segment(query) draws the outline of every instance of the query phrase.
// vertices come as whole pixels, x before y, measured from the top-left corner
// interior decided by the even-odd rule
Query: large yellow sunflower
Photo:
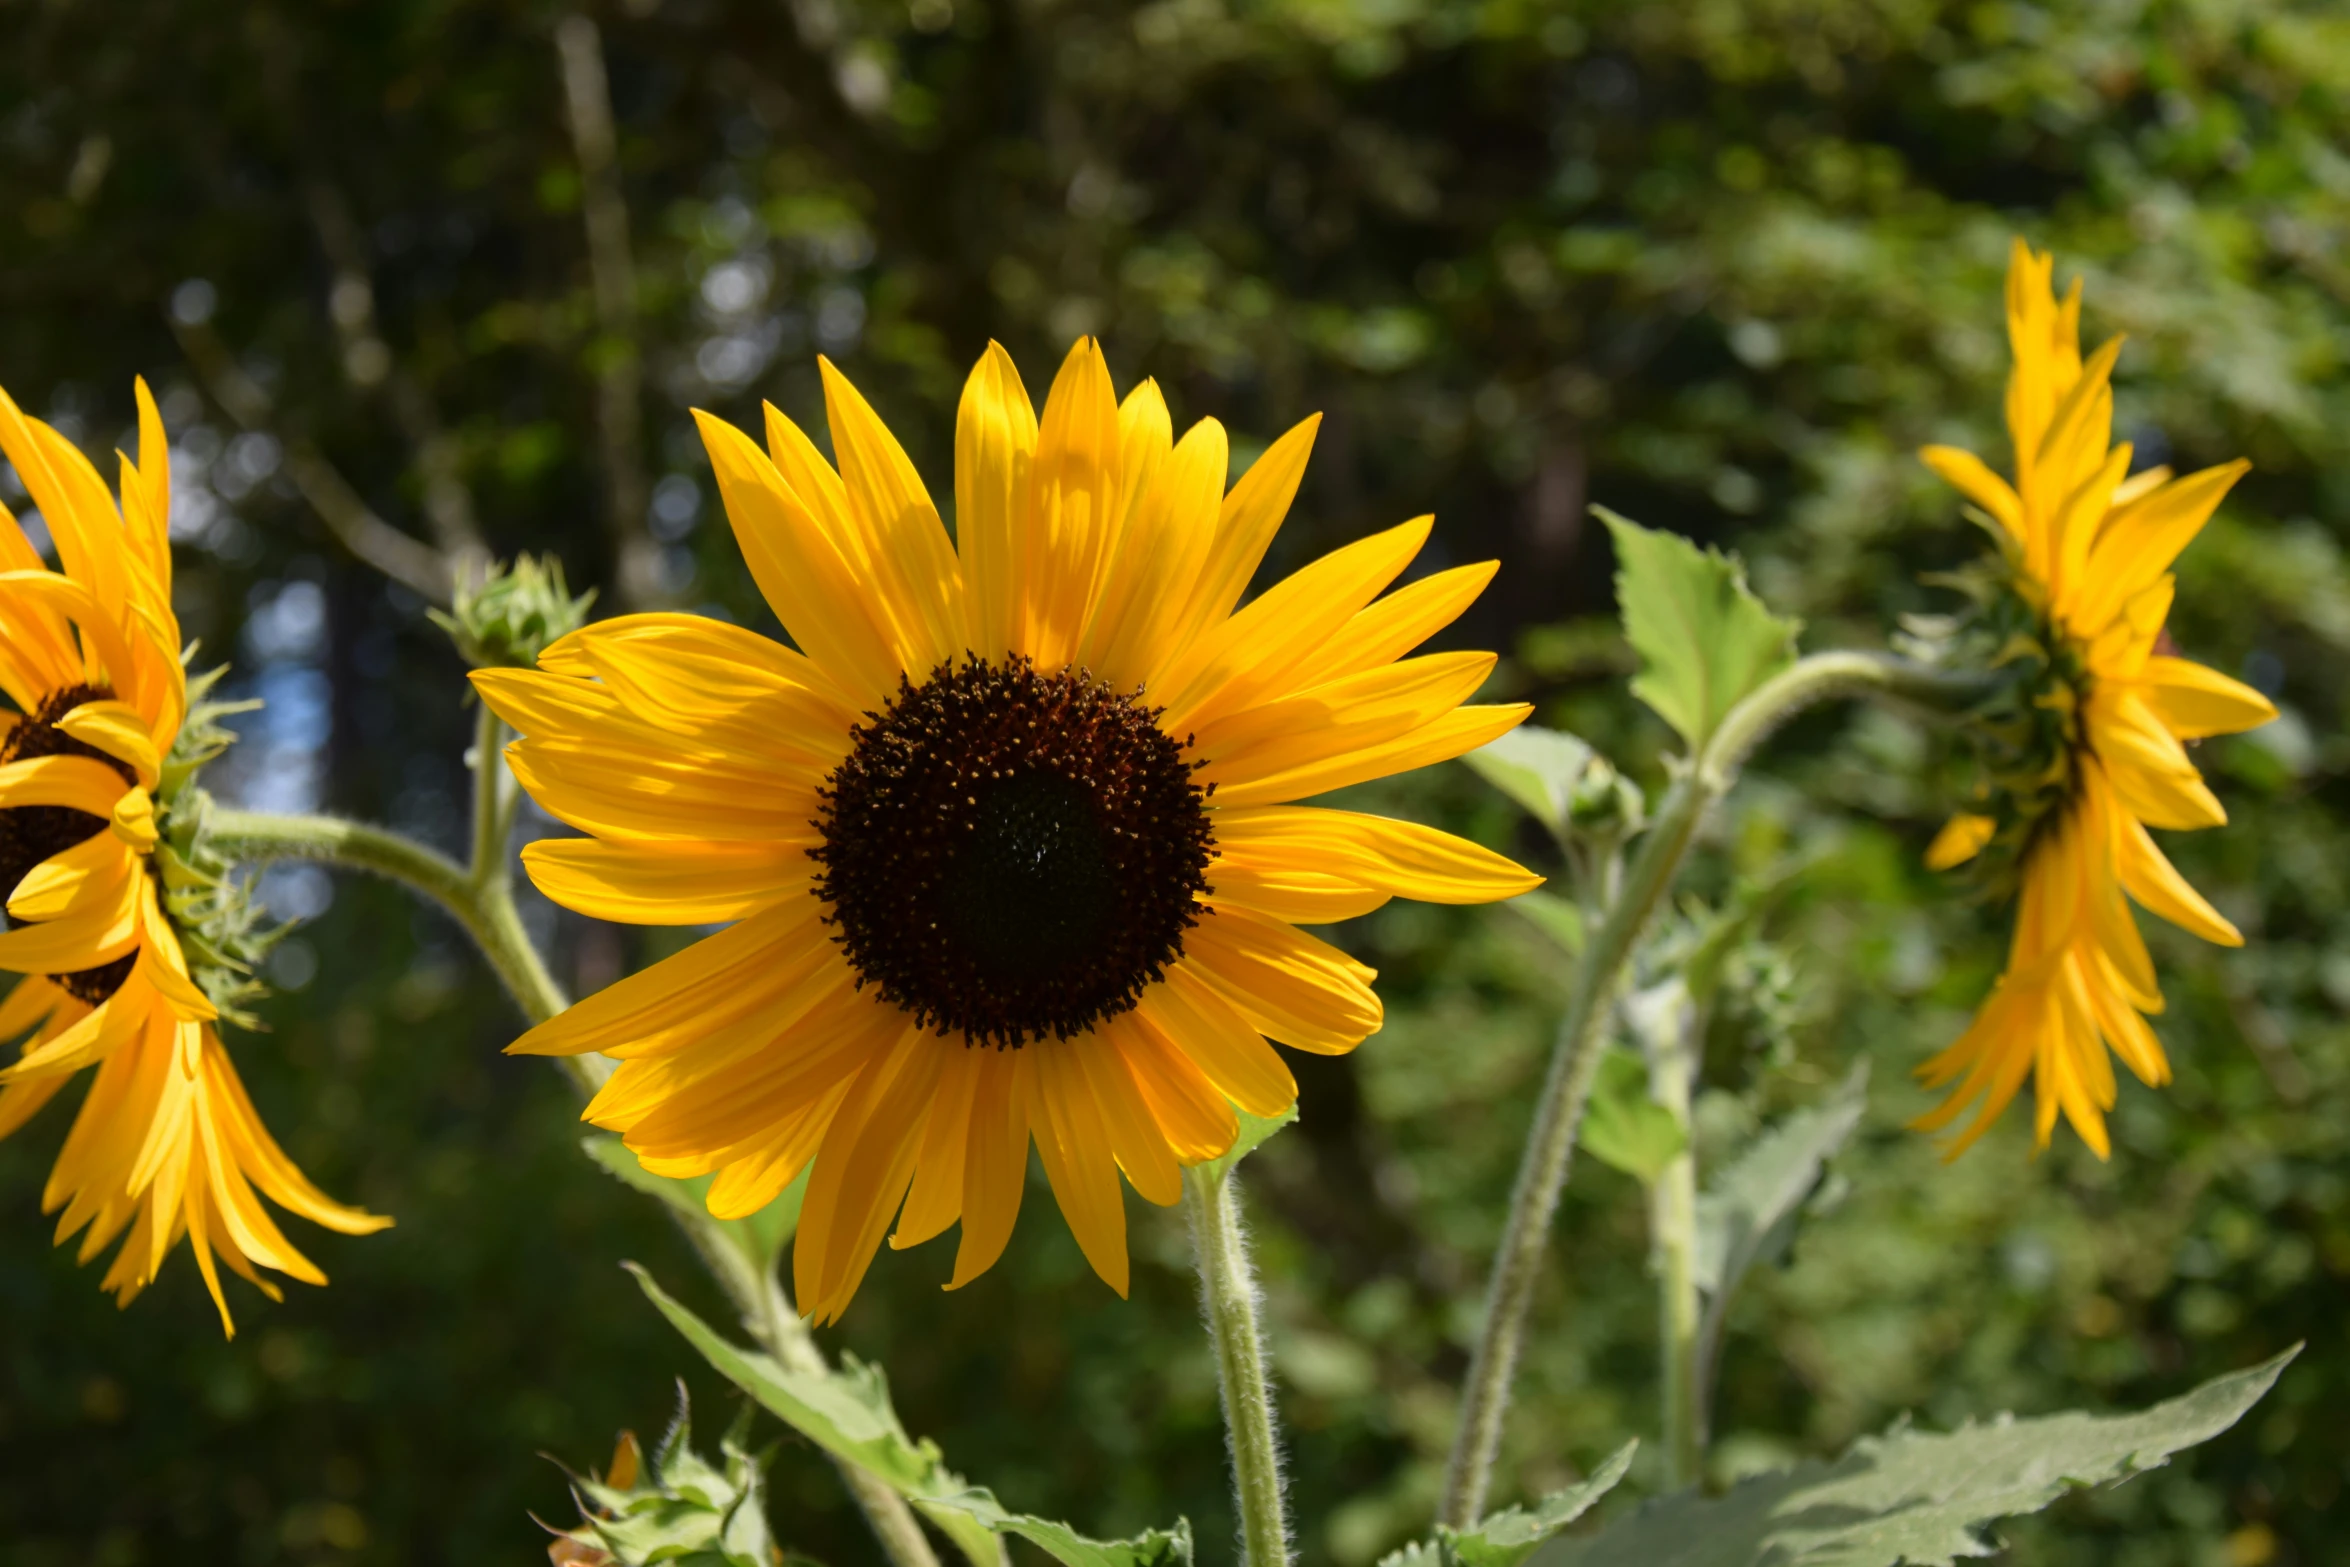
[[[1119,1171],[1150,1201],[1175,1202],[1179,1168],[1228,1150],[1238,1108],[1273,1117],[1295,1102],[1292,1074],[1261,1036],[1322,1054],[1348,1051],[1381,1024],[1372,970],[1296,927],[1359,916],[1394,896],[1471,903],[1511,896],[1539,880],[1498,854],[1411,823],[1291,802],[1470,751],[1521,721],[1524,707],[1462,707],[1495,662],[1483,653],[1403,657],[1472,602],[1495,568],[1460,566],[1381,597],[1429,536],[1425,517],[1331,553],[1236,611],[1301,479],[1314,423],[1277,441],[1226,494],[1226,434],[1204,420],[1177,441],[1155,384],[1117,401],[1101,351],[1088,339],[1067,355],[1039,421],[1007,354],[992,346],[966,383],[955,439],[956,536],[951,540],[907,457],[866,402],[828,363],[823,374],[837,468],[770,406],[766,449],[706,415],[701,424],[727,513],[755,579],[800,651],[711,620],[654,613],[598,622],[548,648],[537,670],[476,673],[483,696],[522,736],[508,755],[538,802],[591,837],[530,845],[524,859],[539,888],[569,909],[630,923],[731,926],[534,1028],[511,1048],[532,1053],[605,1052],[621,1064],[585,1112],[664,1176],[717,1172],[707,1203],[721,1217],[757,1211],[814,1161],[793,1256],[801,1308],[830,1321],[848,1304],[894,1215],[898,1247],[962,1226],[951,1288],[990,1267],[1014,1228],[1032,1136],[1060,1205],[1094,1270],[1123,1294],[1128,1267]]]
[[[264,1129],[213,1027],[218,1009],[195,982],[160,892],[158,801],[186,783],[172,756],[190,705],[171,593],[168,444],[144,382],[137,387],[142,464],[123,458],[120,510],[94,467],[63,437],[0,394],[0,444],[50,531],[63,571],[48,571],[14,518],[0,508],[0,688],[16,706],[0,731],[0,874],[9,928],[0,938],[0,969],[25,975],[0,1004],[0,1041],[29,1035],[21,1059],[0,1073],[0,1136],[17,1130],[85,1066],[98,1069],[43,1193],[44,1211],[60,1210],[58,1243],[80,1233],[83,1262],[128,1232],[102,1283],[125,1306],[146,1286],[184,1233],[228,1332],[234,1331],[214,1256],[276,1298],[257,1266],[319,1284],[325,1276],[286,1240],[255,1193],[343,1233],[373,1232],[391,1222],[329,1201],[299,1172]]]
[[[2164,467],[2129,476],[2131,446],[2111,444],[2111,376],[2121,339],[2110,340],[2084,363],[2079,350],[2080,283],[2059,302],[2052,287],[2053,258],[2016,243],[2005,301],[2014,362],[2005,408],[2017,466],[2013,485],[1964,450],[1929,446],[1922,458],[1997,522],[2014,591],[2031,617],[2046,676],[2028,698],[2056,737],[2021,791],[1994,805],[1997,814],[1962,813],[1945,827],[1928,855],[1938,869],[1958,864],[2004,838],[2019,856],[2020,896],[2008,968],[1970,1029],[1920,1070],[1929,1087],[1956,1086],[1919,1125],[1939,1130],[1979,1101],[1974,1119],[1952,1145],[1955,1154],[1989,1127],[2031,1072],[2038,1094],[2036,1137],[2044,1148],[2060,1111],[2100,1158],[2109,1152],[2103,1114],[2116,1102],[2110,1051],[2150,1086],[2169,1080],[2168,1061],[2145,1016],[2163,1009],[2156,973],[2125,898],[2214,943],[2241,945],[2241,935],[2177,873],[2146,830],[2215,827],[2226,819],[2181,742],[2253,728],[2276,715],[2257,691],[2171,652],[2164,631],[2175,587],[2169,568],[2248,465],[2240,460],[2176,479]]]

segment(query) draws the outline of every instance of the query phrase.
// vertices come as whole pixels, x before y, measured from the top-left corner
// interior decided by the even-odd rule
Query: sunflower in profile
[[[1992,519],[2002,549],[2004,586],[1990,608],[1998,659],[2021,671],[2003,723],[1992,724],[1985,812],[1963,812],[1944,827],[1927,856],[1937,870],[1983,856],[2018,890],[2016,919],[2006,972],[1964,1036],[1919,1070],[1928,1087],[1952,1086],[1949,1098],[1917,1124],[1936,1131],[1979,1106],[1950,1151],[1961,1151],[1990,1126],[2031,1073],[2037,1092],[2036,1141],[2045,1148],[2060,1112],[2101,1159],[2110,1151],[2103,1115],[2116,1101],[2115,1056],[2149,1086],[2169,1081],[2168,1061],[2146,1018],[2164,1007],[2154,967],[2126,899],[2215,944],[2241,945],[2241,935],[2172,866],[2147,830],[2217,827],[2226,818],[2183,743],[2257,727],[2276,713],[2260,693],[2174,653],[2165,631],[2175,585],[2169,568],[2249,464],[2233,461],[2177,479],[2160,466],[2131,476],[2131,446],[2111,444],[2111,377],[2121,340],[2108,341],[2084,362],[2079,349],[2080,284],[2059,301],[2052,287],[2053,259],[2017,242],[2008,275],[2006,308],[2014,361],[2005,410],[2016,459],[2012,485],[1966,451],[1929,446],[1922,458]]]
[[[259,1267],[317,1284],[325,1278],[282,1234],[258,1195],[344,1234],[374,1231],[391,1222],[329,1201],[299,1172],[263,1127],[215,1031],[219,1008],[195,980],[164,889],[201,879],[164,841],[179,801],[201,810],[189,785],[190,696],[171,599],[168,444],[144,382],[137,387],[142,464],[124,457],[120,509],[93,466],[62,436],[0,394],[0,446],[46,523],[63,569],[48,571],[14,518],[0,508],[0,688],[16,707],[0,729],[0,886],[8,893],[0,968],[24,976],[0,1003],[0,1040],[24,1038],[22,1057],[0,1073],[0,1136],[17,1130],[85,1067],[96,1071],[44,1191],[44,1211],[59,1211],[58,1243],[80,1234],[82,1262],[123,1238],[102,1283],[125,1306],[154,1279],[168,1252],[186,1235],[227,1332],[234,1333],[215,1258],[278,1299]]]
[[[1295,1103],[1293,1076],[1266,1040],[1321,1054],[1348,1052],[1382,1022],[1371,969],[1297,927],[1353,918],[1397,896],[1463,904],[1514,896],[1538,879],[1500,856],[1420,825],[1293,802],[1467,752],[1520,722],[1523,706],[1462,706],[1495,663],[1487,653],[1404,656],[1460,614],[1494,573],[1490,563],[1439,572],[1382,597],[1429,537],[1425,517],[1334,552],[1236,609],[1301,480],[1314,425],[1292,429],[1226,493],[1227,436],[1206,420],[1175,441],[1161,393],[1147,380],[1119,403],[1098,345],[1082,340],[1064,361],[1039,419],[1006,352],[992,346],[966,383],[955,436],[955,538],[877,414],[828,363],[822,368],[836,468],[772,406],[765,450],[720,420],[701,418],[723,502],[752,574],[799,650],[706,618],[646,613],[592,624],[546,650],[536,671],[478,671],[481,694],[523,737],[508,750],[516,775],[546,810],[590,835],[525,850],[534,882],[560,905],[606,920],[729,927],[584,1001],[511,1047],[529,1053],[603,1052],[621,1064],[585,1111],[663,1176],[717,1173],[706,1200],[720,1217],[756,1212],[812,1164],[793,1260],[802,1310],[831,1321],[847,1306],[886,1231],[903,1247],[961,1226],[950,1289],[990,1267],[1014,1228],[1032,1138],[1062,1211],[1095,1271],[1123,1295],[1128,1273],[1120,1174],[1153,1203],[1177,1201],[1180,1169],[1229,1150],[1239,1110],[1271,1118]]]

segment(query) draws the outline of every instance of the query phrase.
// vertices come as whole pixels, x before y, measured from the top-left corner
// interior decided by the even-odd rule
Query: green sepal
[[[1224,1180],[1243,1158],[1256,1150],[1282,1129],[1296,1122],[1299,1113],[1294,1103],[1274,1118],[1260,1118],[1244,1110],[1236,1110],[1238,1133],[1232,1147],[1222,1156],[1202,1163],[1199,1168],[1217,1182]]]

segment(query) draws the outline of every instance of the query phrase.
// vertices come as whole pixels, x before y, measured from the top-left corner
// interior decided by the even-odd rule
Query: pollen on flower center
[[[0,809],[0,907],[35,866],[107,829],[106,819],[63,806],[24,806]],[[58,720],[86,702],[112,698],[110,688],[77,685],[49,694],[0,741],[0,765],[43,757],[67,755],[91,757],[111,767],[129,784],[137,781],[129,766],[55,727]],[[132,971],[136,952],[106,964],[48,978],[77,998],[94,1007],[110,998]]]
[[[1041,675],[1026,658],[996,663],[977,660],[940,667],[919,687],[906,680],[887,709],[854,731],[855,746],[822,790],[819,892],[836,938],[860,978],[924,1025],[998,1047],[1072,1036],[1128,1009],[1183,951],[1183,933],[1195,922],[1212,844],[1202,791],[1183,745],[1157,728],[1155,713],[1080,670]]]

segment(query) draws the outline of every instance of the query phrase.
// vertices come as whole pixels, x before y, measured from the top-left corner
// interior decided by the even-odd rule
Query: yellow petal
[[[1118,411],[1106,363],[1096,342],[1086,337],[1073,346],[1056,377],[1040,421],[1029,486],[1018,582],[1024,605],[1013,650],[1029,653],[1048,672],[1068,665],[1090,621],[1105,562],[1115,548],[1122,444]]]
[[[1161,642],[1169,657],[1178,657],[1190,642],[1229,615],[1256,572],[1300,485],[1320,421],[1318,413],[1289,430],[1257,459],[1223,500],[1213,541],[1181,611],[1172,619]]]
[[[1418,553],[1431,531],[1434,519],[1424,516],[1330,553],[1273,586],[1237,614],[1209,630],[1183,656],[1161,671],[1156,688],[1167,709],[1164,725],[1172,733],[1209,725],[1222,715],[1240,712],[1269,698],[1356,613],[1387,587]]]
[[[814,1163],[793,1250],[794,1285],[803,1313],[819,1324],[837,1319],[850,1302],[909,1186],[918,1145],[917,1135],[948,1044],[922,1029],[906,1028],[887,1055],[869,1064],[830,1125]]]
[[[1263,852],[1287,851],[1296,866],[1317,866],[1389,894],[1425,902],[1471,904],[1499,901],[1533,889],[1544,879],[1507,858],[1461,838],[1422,825],[1362,813],[1292,806],[1218,810],[1214,828],[1219,844]]]
[[[910,460],[874,410],[829,360],[820,357],[828,421],[851,506],[874,545],[878,585],[900,602],[908,635],[921,638],[906,649],[909,670],[921,674],[964,649],[963,585],[960,568],[936,510]]]
[[[940,1075],[925,1115],[911,1187],[889,1243],[894,1250],[919,1244],[941,1233],[962,1215],[965,1170],[975,1098],[982,1072],[983,1049],[952,1041],[942,1054]]]
[[[2229,947],[2242,946],[2243,937],[2236,927],[2222,916],[2180,874],[2138,821],[2124,818],[2117,858],[2120,877],[2130,896],[2149,911],[2210,942]]]
[[[1934,445],[1923,448],[1918,455],[1939,476],[1977,504],[2020,543],[2024,535],[2021,502],[2010,485],[1972,453],[1950,446]]]
[[[1012,647],[1020,595],[1023,528],[1037,428],[1035,415],[1010,355],[993,341],[966,381],[958,411],[955,442],[956,528],[965,586],[966,645],[985,659],[998,659]]]
[[[1260,1032],[1295,1048],[1323,1054],[1345,1054],[1382,1025],[1382,1007],[1369,982],[1371,971],[1326,944],[1284,924],[1239,910],[1226,910],[1200,921],[1186,936],[1186,960],[1203,980]]]
[[[1177,1160],[1188,1166],[1228,1153],[1237,1136],[1238,1124],[1231,1104],[1191,1057],[1136,1013],[1129,1012],[1104,1024],[1100,1035],[1119,1051],[1147,1108]]]
[[[1438,572],[1397,590],[1360,611],[1268,695],[1275,697],[1297,694],[1342,678],[1384,666],[1413,651],[1437,631],[1452,623],[1480,594],[1498,570],[1498,562],[1487,561]]]
[[[1074,1051],[1039,1049],[1033,1081],[1033,1124],[1040,1156],[1058,1204],[1085,1257],[1103,1281],[1124,1298],[1129,1285],[1125,1213],[1112,1143],[1101,1111]]]
[[[1951,869],[1972,859],[1990,840],[1997,829],[1993,818],[1977,814],[1961,812],[1954,815],[1944,824],[1927,850],[1924,862],[1929,869],[1939,871]]]
[[[2179,658],[2158,654],[2147,661],[2144,672],[2151,707],[2172,734],[2183,740],[2244,732],[2275,719],[2277,708],[2263,694],[2206,666]]]
[[[1219,1091],[1244,1110],[1265,1119],[1278,1116],[1297,1103],[1297,1086],[1289,1068],[1258,1032],[1188,958],[1170,967],[1163,983],[1146,989],[1135,1014],[1139,1021],[1184,1054]]]
[[[868,610],[872,599],[810,506],[783,478],[768,455],[732,426],[696,411],[724,506],[745,560],[763,594],[793,638],[860,708],[885,703],[905,669],[887,635]]]
[[[804,843],[642,842],[549,839],[536,841],[522,850],[523,864],[539,890],[556,903],[594,918],[646,925],[712,924],[739,920],[786,897],[804,897],[813,874]]]
[[[975,1089],[963,1185],[961,1232],[953,1273],[946,1289],[960,1288],[986,1271],[999,1258],[1015,1226],[1026,1182],[1032,1092],[1025,1080],[1033,1071],[1034,1052],[981,1050],[980,1073]]]
[[[85,702],[60,718],[54,726],[69,735],[130,765],[143,787],[152,790],[158,782],[160,760],[154,739],[144,719],[128,705],[112,699]]]
[[[1531,704],[1461,707],[1401,736],[1268,777],[1221,787],[1215,797],[1219,806],[1234,807],[1286,803],[1458,757],[1485,744],[1521,724],[1532,711]]]
[[[1183,645],[1185,609],[1215,541],[1229,458],[1227,435],[1215,420],[1204,420],[1193,426],[1149,480],[1148,488],[1130,509],[1087,641],[1087,662],[1117,689],[1151,688],[1157,670]]]

